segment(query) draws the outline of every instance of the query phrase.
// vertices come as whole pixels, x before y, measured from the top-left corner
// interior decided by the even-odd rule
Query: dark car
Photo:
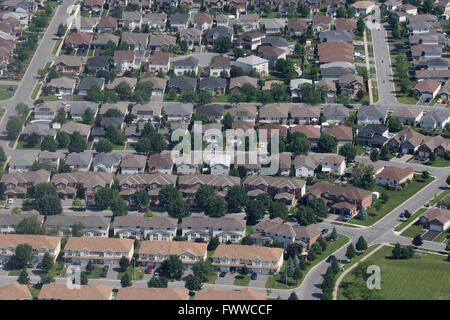
[[[222,272],[218,275],[223,278],[224,277],[226,276],[226,272]]]
[[[326,262],[330,263],[334,261],[336,258],[334,255],[332,255],[328,257],[326,261]]]
[[[327,233],[328,233],[329,230],[327,229],[322,229],[321,234],[324,235]]]
[[[354,107],[353,105],[347,105],[344,107],[351,109],[355,108]]]
[[[251,280],[256,280],[257,278],[257,273],[253,272],[255,273],[252,273],[251,278]]]

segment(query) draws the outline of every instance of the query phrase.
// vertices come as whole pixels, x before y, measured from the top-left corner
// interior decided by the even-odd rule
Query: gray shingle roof
[[[94,167],[97,165],[103,164],[109,167],[114,165],[118,165],[122,157],[121,154],[117,153],[98,153],[95,157],[93,165]]]
[[[180,76],[170,79],[169,84],[169,88],[176,88],[182,90],[194,90],[196,86],[197,82],[198,81],[194,78],[186,76]]]
[[[85,166],[89,165],[92,160],[92,153],[87,152],[77,153],[73,152],[73,153],[68,154],[66,160],[66,164],[70,166]]]
[[[45,223],[45,227],[56,226],[69,227],[78,222],[79,222],[85,227],[106,227],[110,224],[110,220],[111,219],[95,215],[82,216],[68,215],[57,215],[47,216]]]
[[[210,90],[221,89],[225,89],[226,87],[227,80],[223,78],[215,77],[208,77],[200,80],[200,89],[203,90]]]
[[[195,58],[191,56],[186,59],[175,61],[174,64],[175,68],[177,66],[183,66],[196,67],[200,64],[199,63],[198,59]]]

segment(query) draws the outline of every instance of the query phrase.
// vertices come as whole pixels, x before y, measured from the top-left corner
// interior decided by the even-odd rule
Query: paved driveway
[[[410,159],[413,155],[409,154],[407,154],[403,155],[403,156],[399,158],[395,157],[390,160],[392,162],[406,163],[406,161]]]
[[[441,232],[439,231],[430,230],[424,234],[422,238],[423,240],[430,241],[434,240],[437,236],[439,236]]]
[[[233,285],[235,277],[236,274],[238,273],[232,274],[229,272],[227,272],[225,276],[223,278],[219,276],[215,283],[215,284],[228,285]]]
[[[258,273],[257,278],[256,280],[250,280],[249,285],[249,287],[265,288],[265,285],[267,280],[269,276],[270,275],[265,275]]]

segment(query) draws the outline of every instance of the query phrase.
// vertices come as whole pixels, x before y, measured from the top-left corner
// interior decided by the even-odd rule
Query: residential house
[[[72,56],[57,56],[55,62],[53,66],[58,73],[70,73],[77,74],[77,75],[82,72],[83,62],[83,61],[80,57]]]
[[[284,19],[268,19],[264,21],[264,25],[265,31],[267,34],[280,34],[284,32],[285,26],[286,24]]]
[[[313,107],[306,105],[302,105],[294,104],[296,105],[292,105],[291,112],[291,118],[293,119],[294,123],[304,124],[313,123],[317,123],[320,117],[320,108],[318,107]]]
[[[151,154],[148,163],[149,173],[158,172],[166,174],[170,174],[172,173],[173,165],[172,157],[170,152],[168,153],[157,153]]]
[[[177,120],[186,120],[191,118],[193,110],[193,105],[190,103],[170,103],[172,104],[168,104],[164,105],[164,114],[167,118],[168,121]]]
[[[217,26],[210,29],[209,29],[204,37],[206,40],[208,47],[211,48],[214,46],[215,40],[219,38],[220,36],[224,36],[229,37],[232,43],[234,38],[233,29],[228,27],[229,26]]]
[[[22,153],[16,155],[12,157],[8,164],[8,171],[10,174],[17,173],[24,173],[32,170],[32,166],[36,158],[35,154],[31,155],[26,153]]]
[[[182,92],[186,90],[195,90],[195,89],[197,85],[197,79],[188,76],[182,75],[181,76],[170,78],[168,86],[169,90],[175,90],[180,96]]]
[[[425,101],[429,101],[435,98],[441,88],[441,84],[439,81],[431,80],[419,80],[413,89],[413,93],[415,96],[420,97],[421,100]]]
[[[316,32],[318,32],[322,33],[322,32],[330,30],[331,22],[331,17],[326,15],[314,14],[311,19],[312,23],[312,29]]]
[[[235,122],[238,121],[244,121],[249,122],[254,124],[256,120],[256,106],[250,105],[239,105],[241,106],[236,106],[228,110],[228,111],[233,118]]]
[[[43,169],[37,171],[21,172],[19,171],[15,172],[5,173],[1,178],[0,183],[3,189],[3,194],[10,198],[24,198],[26,194],[30,194],[35,186],[41,183],[45,183],[50,182],[50,172]]]
[[[356,74],[349,73],[343,75],[339,77],[338,81],[341,91],[345,91],[350,93],[354,97],[358,92],[362,90],[364,83],[363,78],[360,76]]]
[[[208,185],[212,187],[218,194],[222,195],[226,194],[229,188],[236,185],[240,185],[240,178],[231,176],[219,175],[201,175],[195,174],[193,175],[187,175],[179,177],[179,190],[183,195],[184,199],[191,205],[194,201],[194,196],[197,190],[203,185]]]
[[[200,79],[200,90],[206,91],[210,93],[214,96],[214,95],[219,94],[224,95],[226,87],[227,81],[226,79],[220,77],[216,77],[213,76],[209,77]]]
[[[318,87],[325,87],[325,89],[327,92],[326,102],[329,103],[334,103],[336,102],[336,98],[337,92],[336,83],[331,80],[332,79],[323,78],[315,84],[317,88]]]
[[[165,47],[169,50],[171,50],[176,44],[176,37],[171,36],[163,34],[161,35],[155,35],[151,37],[150,38],[149,47],[151,51],[162,51],[163,47]]]
[[[215,57],[209,65],[209,76],[212,77],[220,77],[220,76],[223,71],[226,72],[228,78],[229,74],[230,76],[231,64],[230,59],[227,57],[223,57],[217,56],[219,57]]]
[[[152,96],[162,96],[164,93],[166,86],[167,80],[165,79],[160,78],[152,76],[152,77],[141,78],[140,81],[141,82],[150,82],[153,84],[152,91]]]
[[[443,232],[450,228],[450,210],[444,209],[434,208],[430,208],[420,217],[419,221],[421,225],[425,228],[431,231]]]
[[[346,168],[346,164],[344,156],[338,155],[325,156],[322,162],[322,172],[335,176],[341,176],[343,175]]]
[[[72,229],[75,224],[79,223],[83,226],[82,233],[82,237],[100,237],[107,238],[110,224],[110,219],[105,217],[95,215],[77,216],[60,214],[62,215],[57,215],[47,216],[45,223],[45,227],[49,230],[58,230],[58,236],[63,236],[68,234],[72,234]]]
[[[78,132],[79,132],[81,136],[87,139],[89,138],[91,126],[86,124],[79,123],[73,122],[65,122],[61,128],[61,131],[65,132],[70,135],[77,131]]]
[[[335,21],[335,26],[336,30],[341,31],[347,31],[354,32],[356,29],[356,21],[352,19],[336,18]]]
[[[357,123],[360,124],[384,124],[386,120],[387,114],[387,107],[383,106],[376,105],[373,105],[369,106],[362,106],[358,109],[357,118]]]
[[[54,138],[56,135],[56,131],[52,129],[50,129],[49,124],[41,123],[29,123],[29,124],[25,126],[22,132],[22,137],[25,139],[31,135],[36,135],[40,138],[38,139],[41,140],[46,136],[48,135]]]
[[[431,153],[434,153],[435,155],[443,157],[447,151],[450,151],[450,139],[445,138],[441,136],[434,136],[428,138],[424,140],[423,144],[419,146],[418,151],[418,153],[421,157],[428,158]]]
[[[174,74],[178,76],[184,75],[185,73],[190,72],[194,72],[196,76],[198,71],[199,63],[198,59],[197,59],[193,57],[189,57],[183,60],[178,60],[173,63],[174,67]]]
[[[57,112],[60,107],[60,104],[56,102],[44,102],[46,103],[41,103],[35,106],[35,112],[34,110],[35,115],[35,119],[40,120],[53,120],[56,115]]]
[[[7,285],[1,286],[0,287],[0,300],[9,300],[7,301],[16,300],[32,300],[33,298],[29,289],[27,285],[23,284],[20,284],[13,282]]]
[[[223,290],[216,287],[211,287],[211,288],[199,291],[196,292],[196,300],[218,300],[222,301],[233,300],[266,300],[266,293],[257,291],[253,289],[249,288],[245,288],[241,290],[232,290],[234,291],[227,290]]]
[[[167,14],[163,12],[164,13],[150,13],[143,16],[143,20],[142,21],[148,25],[150,30],[155,31],[163,31],[166,27],[168,19],[167,18]]]
[[[294,79],[290,80],[290,87],[291,97],[293,100],[294,101],[301,99],[300,88],[301,86],[305,84],[309,84],[312,85],[312,80],[308,79],[300,78],[302,79]]]
[[[347,75],[348,74],[355,74],[356,71],[355,66],[353,63],[342,61],[337,61],[335,62],[325,63],[320,65],[320,72],[322,77],[322,81],[324,79],[334,80],[338,80],[343,76]],[[362,80],[358,78],[358,81]],[[345,78],[342,80],[346,80]],[[361,83],[362,85],[362,82],[358,82]]]
[[[156,122],[160,119],[161,115],[161,111],[162,107],[161,103],[148,103],[146,104],[138,104],[134,106],[133,107],[131,113],[134,117],[133,122],[136,122],[140,120]]]
[[[71,78],[66,77],[63,77],[59,78],[55,78],[48,82],[46,86],[53,92],[57,95],[62,96],[69,96],[73,94],[75,89],[76,84],[76,80]]]
[[[331,126],[333,127],[328,127],[323,130],[324,133],[329,134],[336,140],[338,148],[342,147],[346,144],[352,144],[353,140],[353,130],[351,127],[341,126]]]
[[[87,51],[91,45],[93,40],[93,35],[91,34],[78,32],[74,32],[72,33],[66,37],[65,42],[67,46],[72,48],[79,49],[83,51]]]
[[[213,218],[201,215],[203,216],[195,216],[187,217],[182,220],[182,236],[186,238],[189,241],[193,241],[197,239],[203,239],[204,241],[208,241],[215,237],[217,237],[221,243],[229,241],[234,242],[239,242],[245,235],[245,221],[235,218],[224,217],[220,218]]]
[[[303,19],[291,18],[293,19],[288,19],[287,27],[290,34],[300,35],[308,29],[308,21],[307,19]]]
[[[196,107],[196,114],[199,115],[207,117],[209,119],[214,119],[218,122],[219,122],[223,119],[223,115],[224,105],[216,104],[210,104],[212,105],[208,105],[200,106]],[[202,123],[202,129],[203,127],[207,128],[207,124],[203,124]],[[214,124],[215,125],[219,125],[218,123],[214,123]],[[213,124],[208,124],[209,125],[213,125]]]
[[[221,26],[228,27],[229,25],[229,16],[222,14],[220,14],[215,17],[216,24],[217,26]]]
[[[138,173],[143,173],[146,165],[147,159],[147,157],[143,155],[129,154],[125,154],[122,159],[121,166],[121,173],[124,174],[129,173],[127,174]]]
[[[239,36],[235,42],[236,42],[237,46],[238,46],[246,50],[256,50],[259,45],[261,45],[262,39],[266,37],[266,35],[265,34],[255,30],[245,32]]]
[[[143,54],[144,52],[147,48],[149,40],[148,35],[144,33],[128,32],[123,32],[121,35],[121,43],[125,42],[129,45],[129,49],[135,51],[139,54]]]
[[[145,69],[151,72],[163,72],[167,73],[169,71],[170,65],[170,55],[168,52],[156,51],[147,59],[147,63],[145,65]]]
[[[67,154],[66,163],[66,165],[70,166],[73,170],[74,169],[81,171],[89,171],[91,163],[92,163],[92,154],[87,152],[78,153],[74,152]]]
[[[172,300],[189,300],[189,291],[186,289],[178,287],[166,288],[144,288],[131,286],[129,287],[121,288],[117,294],[115,300],[165,300],[163,301]]]
[[[300,125],[292,127],[291,128],[291,134],[298,132],[305,134],[306,137],[310,143],[313,148],[317,147],[317,142],[321,135],[321,131],[319,126],[307,125]]]
[[[440,110],[435,109],[437,110],[432,110],[427,112],[422,118],[420,121],[420,127],[428,129],[443,128],[447,125],[446,124],[450,122],[450,110],[446,109],[438,109]]]
[[[103,78],[97,78],[87,77],[82,79],[79,83],[76,88],[76,93],[81,96],[86,96],[88,92],[89,89],[95,86],[96,86],[101,89],[99,90],[101,91],[104,89],[105,85],[105,79]]]
[[[87,59],[87,63],[86,65],[88,73],[97,73],[97,72],[102,70],[107,71],[109,71],[112,61],[111,57],[109,56],[93,56],[95,57],[90,57]]]
[[[229,89],[231,93],[238,92],[239,92],[243,84],[248,83],[254,87],[256,88],[257,86],[257,79],[246,76],[239,76],[241,77],[231,78],[230,79]]]
[[[239,22],[242,27],[244,30],[245,31],[257,30],[259,26],[259,14],[255,13],[251,14],[241,14],[239,17]]]
[[[262,122],[279,122],[284,123],[287,121],[288,115],[288,108],[286,104],[273,104],[269,105],[266,105],[260,108],[259,115],[259,121]]]
[[[343,106],[335,105],[329,105],[323,107],[324,117],[326,118],[326,122],[332,124],[345,122],[349,116],[349,112],[348,109]]]
[[[42,163],[47,163],[52,168],[53,168],[57,169],[59,165],[60,161],[60,159],[64,159],[65,155],[61,152],[56,151],[56,152],[45,151],[41,151],[38,155],[37,161],[41,162]]]
[[[356,144],[360,145],[373,147],[381,149],[388,141],[390,137],[388,127],[383,125],[375,125],[367,125],[361,128],[356,131],[357,136],[356,137]]]
[[[289,52],[289,44],[287,40],[281,37],[277,36],[268,36],[270,37],[263,38],[261,42],[262,42],[262,45],[269,45],[283,50],[287,52],[288,50]]]
[[[310,155],[311,156],[297,155],[294,160],[294,164],[295,176],[298,177],[312,177],[315,175],[315,171],[319,164],[319,160],[314,157]]]
[[[122,15],[122,28],[125,30],[135,30],[136,28],[140,29],[142,24],[142,13],[139,11],[127,11],[125,10]]]
[[[96,155],[92,166],[94,171],[99,171],[99,169],[101,169],[109,173],[113,173],[119,166],[122,156],[120,153],[112,152],[114,153],[99,153]]]
[[[135,51],[117,50],[114,52],[114,56],[113,59],[116,69],[117,73],[123,73],[127,71],[131,71],[140,67],[137,62]]]
[[[148,191],[149,197],[152,205],[157,204],[159,191],[164,187],[168,186],[172,186],[174,187],[177,179],[178,178],[174,175],[159,173],[148,174],[140,173],[125,173],[124,174],[122,170],[122,174],[117,176],[118,182],[119,194],[126,200],[131,203],[134,201],[132,196],[136,191],[140,190],[144,190]],[[138,165],[127,164],[134,167]],[[128,172],[132,172],[129,169]]]
[[[90,17],[80,17],[79,25],[76,25],[76,24],[72,26],[72,30],[76,30],[80,32],[92,34],[94,33],[94,29],[95,29],[98,22],[98,20]]]
[[[376,184],[391,187],[395,187],[400,185],[404,185],[408,182],[412,181],[414,177],[414,170],[411,168],[402,168],[390,166],[385,166],[383,170],[376,175]]]
[[[268,45],[261,45],[258,50],[258,54],[264,59],[269,61],[269,65],[270,67],[274,67],[277,60],[280,59],[286,59],[286,55],[287,53],[285,50],[275,47]]]
[[[198,46],[201,44],[202,32],[201,30],[194,28],[189,28],[185,29],[180,30],[180,41],[186,41],[186,42],[191,50],[194,46]]]
[[[101,17],[98,23],[97,27],[97,31],[100,32],[104,32],[111,33],[118,29],[118,21],[116,18],[106,15],[108,16],[102,17]]]
[[[110,286],[106,286],[102,284],[90,285],[80,285],[80,287],[76,289],[74,288],[69,288],[66,284],[58,282],[52,282],[52,283],[43,285],[40,291],[38,296],[38,300],[111,300],[113,295],[113,288]]]
[[[176,14],[172,14],[169,18],[170,22],[171,29],[172,28],[178,31],[185,29],[187,29],[189,25],[189,16],[188,14],[174,13]]]
[[[375,3],[376,2],[368,1],[359,1],[353,4],[350,6],[356,9],[356,17],[363,16],[364,16],[374,10],[376,6]]]
[[[330,30],[326,31],[320,32],[320,42],[340,42],[353,43],[353,35],[350,31]]]
[[[254,55],[250,55],[252,56],[238,58],[236,62],[236,65],[242,68],[247,74],[251,73],[254,68],[258,74],[262,76],[266,75],[268,74],[269,60],[264,59]]]
[[[137,82],[137,80],[136,78],[128,77],[117,77],[112,81],[108,83],[107,88],[107,89],[111,90],[115,89],[118,85],[122,83],[122,82],[127,84],[130,88],[131,89],[131,93],[133,93]]]
[[[203,12],[199,12],[194,15],[194,20],[193,18],[195,28],[196,28],[202,31],[202,32],[212,27],[214,17],[211,15]]]
[[[419,107],[412,106],[408,106],[406,107],[402,107],[396,108],[390,116],[391,118],[395,118],[399,120],[401,123],[406,124],[411,124],[409,125],[415,124],[420,121],[420,120],[423,116],[423,110]]]
[[[317,45],[317,53],[319,57],[319,61],[321,64],[326,63],[342,61],[352,63],[354,63],[354,48],[353,44],[348,43],[344,42],[324,42]]]
[[[114,221],[114,235],[120,238],[127,238],[143,240],[162,241],[171,241],[176,236],[177,230],[177,219],[168,217],[158,216],[147,217],[135,214],[127,214],[129,215],[116,217]]]
[[[406,127],[396,134],[388,143],[389,147],[398,151],[403,154],[413,154],[417,151],[419,147],[424,141],[426,137],[410,127]]]

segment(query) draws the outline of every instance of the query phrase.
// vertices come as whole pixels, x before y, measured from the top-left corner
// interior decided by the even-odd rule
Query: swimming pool
[[[29,122],[34,123],[42,123],[49,124],[53,121],[49,120],[33,120]]]

